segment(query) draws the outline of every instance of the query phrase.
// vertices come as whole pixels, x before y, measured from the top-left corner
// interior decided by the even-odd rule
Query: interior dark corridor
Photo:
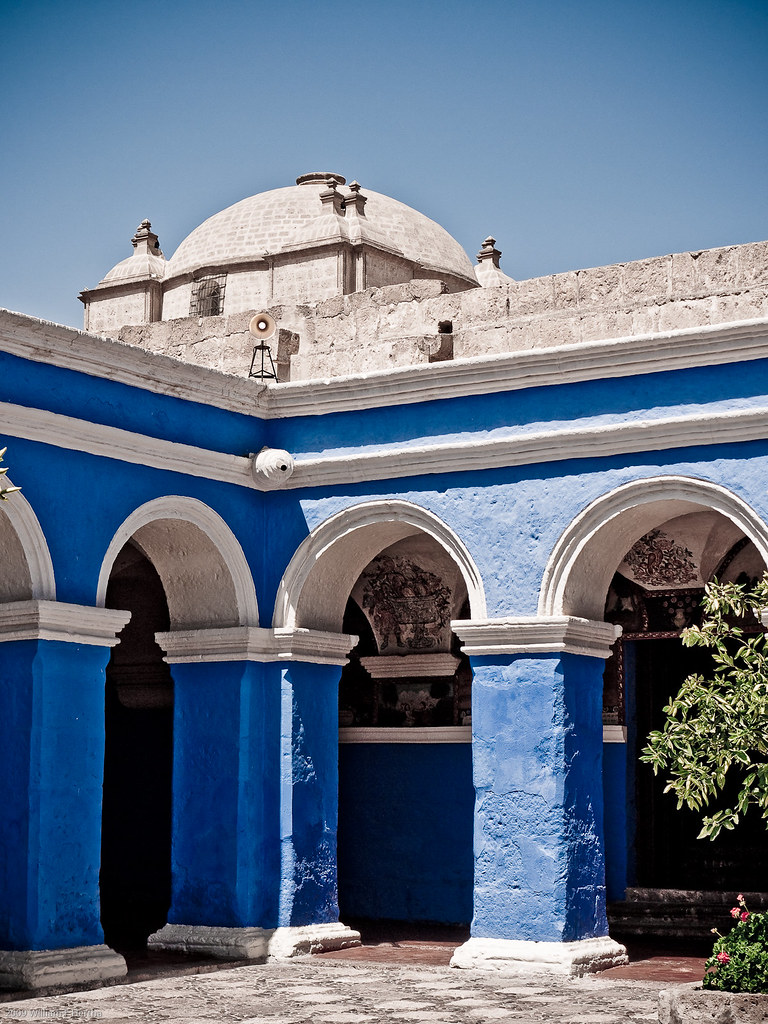
[[[763,891],[768,873],[768,845],[763,821],[752,808],[734,831],[723,831],[715,841],[697,838],[701,825],[701,815],[684,807],[678,810],[675,795],[665,792],[665,775],[653,776],[650,766],[638,763],[636,771],[637,820],[636,841],[637,885],[649,888],[694,890]],[[710,656],[704,648],[686,648],[678,638],[640,640],[635,642],[637,751],[638,757],[650,730],[662,728],[665,718],[663,709],[688,675],[698,671],[706,675],[711,669]]]
[[[166,924],[170,900],[171,870],[171,805],[173,714],[173,691],[171,674],[153,634],[169,629],[168,608],[161,580],[150,561],[130,541],[117,556],[107,591],[107,606],[131,611],[131,618],[112,653],[106,674],[105,726],[106,738],[102,820],[102,839],[100,883],[102,924],[106,943],[117,950],[142,949],[149,935]]]

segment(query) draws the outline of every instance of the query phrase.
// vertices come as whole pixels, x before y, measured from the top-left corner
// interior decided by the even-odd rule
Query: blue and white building
[[[324,173],[243,201],[204,222],[167,261],[147,220],[133,238],[135,252],[84,293],[85,333],[8,311],[0,316],[0,442],[16,492],[0,505],[0,842],[0,984],[23,988],[115,977],[126,971],[122,951],[144,944],[229,957],[286,956],[359,942],[354,923],[380,919],[471,924],[471,938],[454,954],[457,967],[538,963],[573,973],[621,963],[624,948],[609,935],[607,903],[620,907],[634,890],[761,888],[767,857],[761,830],[715,846],[695,843],[691,824],[638,766],[637,750],[692,661],[678,641],[709,578],[754,579],[768,564],[768,243],[757,243],[517,282],[502,273],[494,238],[485,239],[476,268],[444,229],[394,200]],[[278,377],[248,377],[255,346],[257,362]]]

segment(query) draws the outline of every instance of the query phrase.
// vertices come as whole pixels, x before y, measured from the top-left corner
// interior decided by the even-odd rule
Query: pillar
[[[618,627],[568,616],[452,623],[473,668],[473,749],[476,798],[474,839],[475,857],[474,910],[470,940],[457,950],[452,962],[459,967],[545,968],[571,974],[581,974],[626,962],[626,950],[609,938],[605,907],[605,878],[602,809],[602,672]]]
[[[172,900],[168,924],[149,939],[150,946],[232,958],[265,959],[359,944],[359,934],[339,923],[336,891],[337,733],[338,678],[355,638],[306,630],[272,630],[244,626],[157,634],[174,677],[174,750],[172,839]]]
[[[6,858],[0,869],[0,988],[27,988],[86,983],[125,975],[125,960],[104,944],[100,920],[99,881],[104,740],[104,671],[117,634],[128,620],[130,613],[41,600],[0,604],[0,766],[4,795],[0,810]]]

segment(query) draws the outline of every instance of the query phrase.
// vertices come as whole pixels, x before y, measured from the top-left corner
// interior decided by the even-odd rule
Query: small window
[[[192,295],[190,305],[190,316],[217,316],[223,313],[224,298],[226,275],[219,275],[205,277],[193,283]]]

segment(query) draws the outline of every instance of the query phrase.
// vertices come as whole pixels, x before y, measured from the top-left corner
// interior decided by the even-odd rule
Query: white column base
[[[452,967],[469,969],[492,970],[508,973],[527,973],[542,971],[570,976],[579,976],[626,964],[628,960],[626,948],[607,936],[571,942],[546,942],[477,938],[471,938],[454,952],[451,962]]]
[[[123,977],[128,973],[124,958],[104,944],[55,950],[29,951],[0,951],[0,988],[24,990],[85,984]]]
[[[148,938],[149,948],[176,951],[225,959],[277,960],[361,945],[360,934],[339,922],[298,927],[283,927],[275,929],[249,928],[237,928],[168,924]]]

